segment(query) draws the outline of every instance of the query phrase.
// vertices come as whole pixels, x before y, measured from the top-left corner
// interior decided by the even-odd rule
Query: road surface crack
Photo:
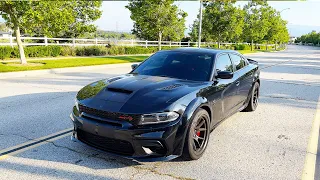
[[[86,158],[95,158],[99,159],[104,160],[111,163],[115,161],[121,165],[131,167],[137,170],[137,172],[131,175],[130,179],[135,179],[133,178],[142,172],[140,171],[147,171],[157,175],[166,176],[176,179],[183,180],[190,180],[193,178],[189,178],[177,176],[173,174],[158,172],[160,171],[156,170],[162,163],[163,162],[158,162],[150,168],[145,167],[141,167],[141,166],[140,162],[138,165],[133,165],[137,162],[132,161],[132,163],[128,162],[119,161],[118,159],[114,158],[99,157],[99,153],[89,154],[78,151],[68,147],[59,145],[54,142],[50,141],[46,141],[49,143],[58,148],[63,148],[76,153],[81,154],[86,156]],[[76,161],[75,162],[76,165],[84,160],[80,159]]]
[[[34,139],[30,138],[27,137],[22,135],[16,134],[0,134],[0,135],[5,136],[15,136],[23,138],[30,141],[36,141]]]

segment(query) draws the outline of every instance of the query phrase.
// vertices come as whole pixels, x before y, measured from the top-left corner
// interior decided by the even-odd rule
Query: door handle
[[[236,86],[239,86],[240,85],[240,81],[237,81],[236,84]]]

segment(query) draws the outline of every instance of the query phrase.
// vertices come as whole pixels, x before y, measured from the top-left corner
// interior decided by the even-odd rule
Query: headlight
[[[168,122],[173,121],[179,118],[179,114],[175,112],[164,112],[162,113],[146,114],[145,114],[141,116],[141,120],[140,124],[152,124],[164,122]]]
[[[75,99],[75,106],[79,112],[79,104],[77,99]]]

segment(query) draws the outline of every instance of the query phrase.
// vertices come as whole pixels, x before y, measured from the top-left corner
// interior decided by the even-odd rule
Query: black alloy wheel
[[[252,111],[255,111],[258,105],[259,101],[258,98],[259,100],[259,88],[260,86],[258,82],[255,82],[254,86],[253,87],[250,99],[248,105],[248,106],[243,110],[248,112]]]
[[[210,125],[209,127],[210,121],[210,117],[206,110],[202,109],[200,109],[195,112],[195,115],[188,130],[185,143],[184,145],[183,158],[187,160],[195,160],[200,158],[203,154],[204,153],[207,146],[209,140],[210,130]]]

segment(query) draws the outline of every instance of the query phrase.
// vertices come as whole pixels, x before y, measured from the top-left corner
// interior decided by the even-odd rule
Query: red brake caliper
[[[199,138],[200,136],[200,131],[197,131],[196,134]]]

